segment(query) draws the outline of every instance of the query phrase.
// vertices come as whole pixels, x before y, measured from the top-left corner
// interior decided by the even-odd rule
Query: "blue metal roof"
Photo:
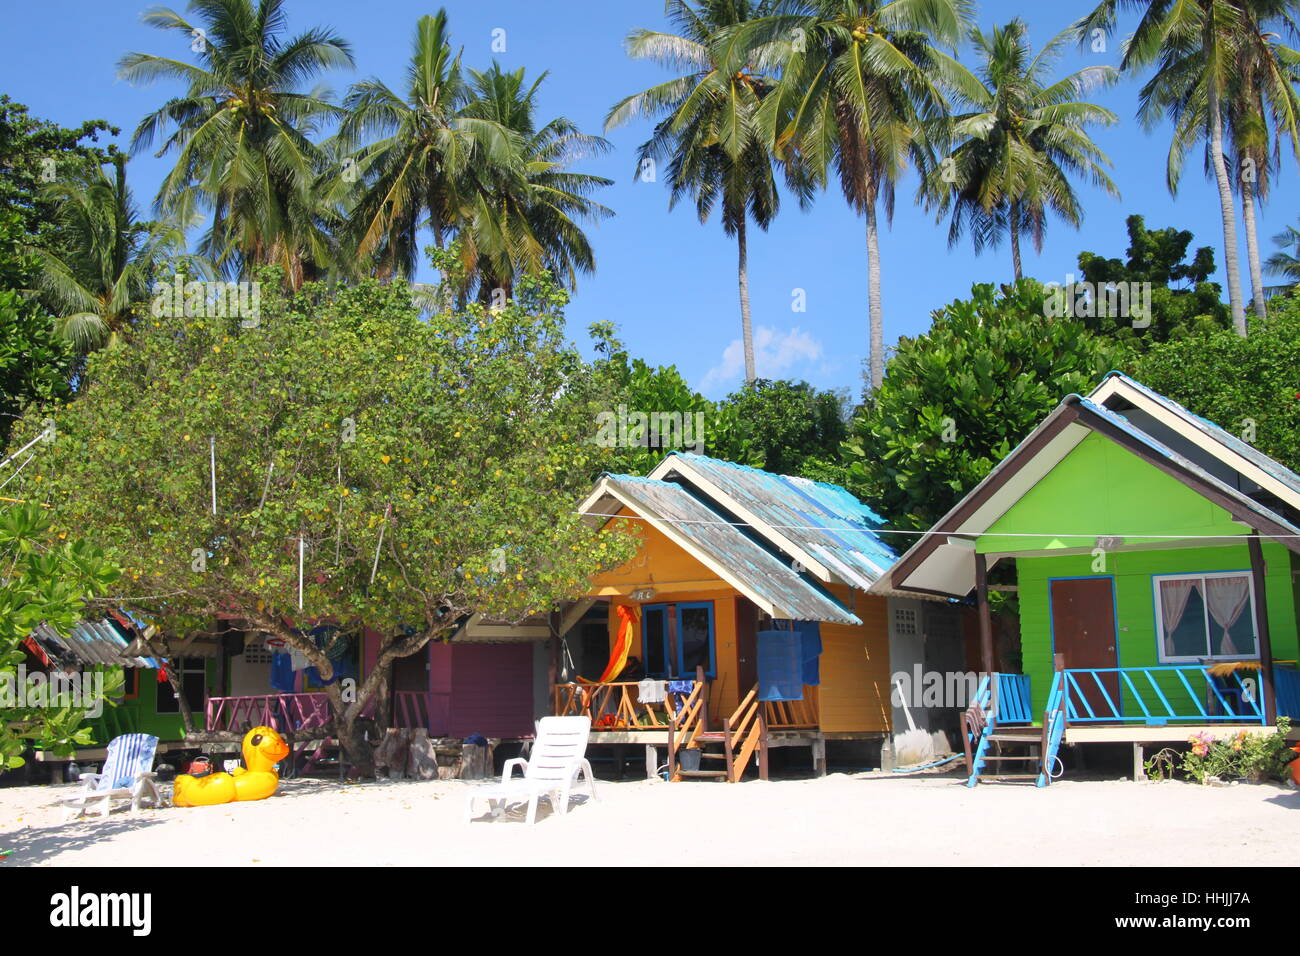
[[[73,627],[68,635],[62,635],[48,624],[42,623],[33,630],[31,636],[56,666],[62,668],[76,668],[97,664],[131,668],[159,668],[157,661],[153,657],[123,656],[130,643],[130,636],[125,636],[117,623],[110,619],[102,621],[83,620]]]
[[[680,484],[641,477],[615,474],[605,476],[609,485],[632,503],[633,508],[663,519],[675,533],[682,536],[753,593],[771,603],[782,617],[799,620],[822,621],[858,625],[862,621],[822,588],[795,571],[778,556]]]
[[[759,469],[692,453],[670,452],[669,461],[679,461],[699,474],[760,521],[776,530],[832,568],[840,576],[850,579],[854,576],[863,578],[866,587],[878,580],[897,559],[897,553],[874,532],[886,523],[880,516],[846,490],[836,485],[767,472]]]

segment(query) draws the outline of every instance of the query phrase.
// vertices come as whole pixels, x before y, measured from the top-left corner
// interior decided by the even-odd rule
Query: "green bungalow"
[[[900,559],[878,586],[963,599],[973,592],[980,620],[983,681],[976,700],[963,716],[971,786],[983,775],[1050,782],[1060,743],[1131,742],[1135,777],[1141,777],[1143,746],[1185,741],[1191,733],[1270,732],[1278,714],[1300,717],[1300,676],[1297,672],[1297,612],[1300,607],[1300,477],[1235,436],[1120,373],[1111,373],[1087,398],[1069,395],[1022,443]],[[996,659],[988,599],[990,570],[1012,564],[1020,609],[1020,668]]]

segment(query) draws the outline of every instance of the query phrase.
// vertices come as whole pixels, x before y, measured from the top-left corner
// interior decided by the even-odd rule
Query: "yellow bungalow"
[[[827,741],[880,739],[891,730],[889,598],[866,593],[895,561],[895,554],[874,532],[884,521],[841,487],[763,471],[698,455],[673,452],[647,477],[604,475],[580,509],[603,526],[627,518],[643,541],[629,563],[593,578],[588,595],[563,617],[553,712],[592,716],[592,743],[646,745],[647,773],[660,771],[660,751],[666,751],[668,778],[715,777],[738,782],[752,759],[766,778],[769,747],[810,747],[815,772],[825,773]]]

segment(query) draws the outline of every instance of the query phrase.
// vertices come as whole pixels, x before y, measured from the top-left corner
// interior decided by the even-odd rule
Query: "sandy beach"
[[[73,791],[74,785],[23,787],[0,791],[0,866],[176,866],[182,846],[186,863],[223,866],[460,865],[592,864],[673,865],[1107,865],[1230,866],[1291,864],[1296,854],[1294,831],[1300,792],[1273,785],[1204,787],[1183,783],[1137,783],[1115,780],[1061,781],[1044,790],[1015,785],[985,785],[968,790],[957,776],[910,778],[866,773],[770,782],[718,783],[598,782],[598,801],[576,798],[567,817],[553,816],[543,802],[535,827],[524,826],[522,810],[465,823],[466,783],[456,781],[343,783],[313,780],[286,781],[270,800],[204,808],[115,811],[109,819],[89,818],[64,825],[51,800]]]

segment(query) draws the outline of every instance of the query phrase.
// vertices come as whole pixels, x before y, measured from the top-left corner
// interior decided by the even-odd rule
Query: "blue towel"
[[[352,657],[348,656],[331,661],[333,669],[333,676],[328,680],[323,680],[316,666],[310,666],[305,669],[305,674],[316,685],[324,686],[344,678],[353,678],[357,675]]]
[[[272,653],[270,683],[275,689],[283,693],[293,693],[295,689],[295,674],[292,668],[291,654],[280,652]]]
[[[800,631],[774,630],[757,632],[757,671],[759,690],[758,699],[764,701],[803,700],[803,676],[802,637]]]
[[[691,680],[671,680],[667,682],[667,692],[671,693],[690,694],[694,688],[695,681]]]
[[[820,637],[820,623],[815,621],[796,622],[801,636],[802,680],[804,685],[815,686],[820,685],[819,664],[819,658],[823,648],[822,641]]]

